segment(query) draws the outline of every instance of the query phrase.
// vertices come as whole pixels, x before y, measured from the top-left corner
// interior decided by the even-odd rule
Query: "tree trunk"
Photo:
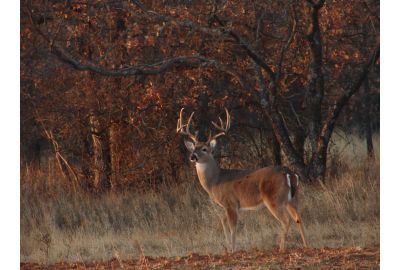
[[[372,136],[372,132],[370,120],[370,118],[368,115],[368,120],[367,118],[368,123],[366,123],[366,139],[367,149],[368,157],[370,158],[374,158],[374,150]]]
[[[294,137],[293,142],[295,149],[300,156],[303,157],[303,160],[307,160],[306,154],[304,146],[305,146],[305,142],[306,136],[304,131],[305,130],[298,126],[296,130],[293,135]]]
[[[326,165],[327,157],[327,146],[322,146],[322,148],[318,150],[309,163],[307,169],[307,175],[308,179],[310,182],[315,181],[315,180],[324,182],[325,180]]]
[[[319,4],[313,4],[310,8],[310,17],[311,21],[309,27],[307,35],[307,39],[310,50],[310,56],[311,60],[309,68],[309,75],[310,81],[305,96],[303,107],[306,111],[307,120],[309,120],[307,125],[308,129],[308,134],[312,152],[314,154],[317,150],[317,144],[322,125],[321,121],[321,108],[324,95],[324,75],[322,70],[323,60],[322,39],[319,24],[319,10],[324,5],[324,1],[319,1]]]
[[[198,98],[199,110],[199,132],[198,137],[199,141],[207,141],[208,137],[207,136],[207,129],[208,129],[210,125],[208,117],[208,113],[209,107],[208,108],[209,99],[208,95],[204,93],[201,93]]]
[[[282,161],[281,148],[277,139],[275,135],[276,134],[272,134],[271,139],[271,144],[273,149],[272,150],[273,154],[274,164],[275,165],[277,166],[282,164]]]
[[[294,147],[293,143],[291,141],[283,122],[282,116],[281,116],[279,111],[274,103],[270,108],[269,113],[271,117],[272,126],[274,131],[274,135],[278,143],[284,152],[289,162],[294,169],[300,174],[304,177],[306,174],[306,169],[304,161],[300,155],[299,155]]]
[[[89,122],[91,130],[92,146],[93,150],[92,165],[93,181],[92,183],[95,190],[100,190],[106,176],[105,173],[105,166],[103,154],[103,148],[102,141],[100,133],[100,124],[97,116],[92,112],[89,118]]]
[[[120,174],[120,164],[121,154],[119,144],[120,146],[120,127],[118,123],[114,122],[110,125],[108,137],[109,137],[109,147],[110,165],[111,169],[110,170],[110,180],[111,188],[113,188],[118,185],[118,182]]]
[[[76,189],[79,183],[77,174],[76,172],[64,156],[62,155],[61,150],[59,144],[55,138],[52,131],[49,131],[43,126],[44,131],[47,137],[52,144],[55,155],[57,162],[57,163],[64,178],[71,180],[74,193],[75,191],[76,193]]]
[[[374,150],[373,146],[372,133],[370,111],[371,102],[370,101],[370,91],[369,86],[368,77],[367,77],[364,82],[364,97],[362,103],[362,111],[364,115],[364,129],[366,140],[367,153],[369,158],[373,158],[374,156]]]

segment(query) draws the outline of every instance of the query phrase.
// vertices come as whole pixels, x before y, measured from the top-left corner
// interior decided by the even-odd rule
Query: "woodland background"
[[[200,137],[204,137],[210,125],[210,121],[223,114],[225,106],[232,113],[233,125],[229,137],[223,142],[228,152],[220,157],[234,163],[250,161],[253,167],[284,163],[296,169],[312,179],[324,176],[326,169],[326,155],[332,132],[340,130],[364,137],[369,151],[374,151],[370,136],[379,130],[379,1],[373,1],[278,1],[150,1],[141,3],[135,1],[22,1],[21,6],[21,165],[43,166],[43,159],[54,155],[65,177],[74,188],[105,189],[184,180],[178,175],[184,170],[187,157],[180,137],[174,132],[179,109],[185,107],[187,112],[195,111]],[[241,151],[250,148],[255,151]]]
[[[21,5],[21,236],[21,252],[23,260],[44,262],[108,257],[125,247],[135,254],[150,249],[155,254],[180,254],[190,249],[201,250],[222,241],[201,237],[209,234],[218,237],[212,217],[215,212],[198,186],[181,137],[175,131],[179,110],[184,106],[186,117],[194,110],[194,123],[204,141],[211,127],[210,122],[224,116],[224,106],[232,114],[232,126],[228,135],[220,140],[216,156],[223,167],[248,168],[282,164],[294,168],[308,183],[305,193],[310,195],[304,206],[311,230],[320,234],[314,237],[316,245],[379,245],[379,87],[380,1],[310,0],[197,1],[75,0],[22,0]],[[170,232],[181,232],[177,239],[154,243],[148,240],[159,232],[161,237],[167,227]],[[248,230],[256,236],[264,219],[256,218]],[[197,242],[184,233],[195,224],[199,225]],[[306,208],[319,205],[320,215],[314,216]],[[238,244],[245,247],[255,239],[243,241]],[[125,239],[135,238],[128,249]],[[205,204],[207,210],[203,217],[200,210]],[[213,227],[200,227],[207,220]],[[336,208],[340,201],[344,210]],[[179,227],[186,218],[185,228]],[[360,230],[346,230],[349,226]],[[332,224],[338,227],[330,231]]]

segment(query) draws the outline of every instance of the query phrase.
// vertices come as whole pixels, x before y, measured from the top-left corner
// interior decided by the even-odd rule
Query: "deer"
[[[239,210],[254,210],[266,207],[272,215],[281,224],[281,236],[280,240],[279,251],[284,251],[286,239],[290,224],[290,217],[296,222],[304,247],[307,247],[303,224],[297,209],[299,201],[299,175],[286,167],[280,166],[270,166],[252,170],[238,169],[224,169],[219,167],[214,157],[214,151],[217,145],[217,138],[227,134],[231,124],[231,116],[225,107],[226,119],[225,124],[219,116],[219,125],[211,120],[211,124],[220,132],[214,135],[210,131],[206,142],[198,141],[198,130],[193,134],[190,130],[190,126],[193,118],[194,112],[191,113],[186,124],[183,121],[183,114],[184,108],[182,108],[179,113],[176,130],[177,133],[188,137],[189,139],[184,138],[184,143],[187,149],[190,153],[190,160],[195,166],[200,184],[210,197],[212,201],[224,209],[225,215],[221,220],[226,239],[226,241],[231,243],[231,251],[235,252],[236,230]],[[230,233],[230,240],[226,228],[227,222]]]

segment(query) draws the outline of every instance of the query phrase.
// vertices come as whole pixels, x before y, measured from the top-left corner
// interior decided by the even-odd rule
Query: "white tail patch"
[[[290,179],[290,175],[288,172],[286,175],[288,187],[289,187],[288,198],[289,202],[290,201],[292,200],[291,187]]]

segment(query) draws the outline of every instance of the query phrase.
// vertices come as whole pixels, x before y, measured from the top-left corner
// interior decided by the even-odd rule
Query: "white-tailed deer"
[[[230,125],[230,115],[226,108],[226,120],[225,124],[219,117],[220,124],[212,123],[220,132],[213,136],[210,133],[207,142],[202,142],[198,141],[197,136],[190,132],[190,126],[194,113],[193,111],[185,125],[182,117],[183,111],[183,107],[180,112],[177,124],[177,132],[189,137],[191,141],[185,140],[186,147],[190,152],[190,161],[195,162],[198,177],[201,185],[213,201],[225,209],[226,215],[222,222],[225,231],[227,221],[229,226],[231,239],[232,251],[235,249],[235,239],[238,210],[254,210],[260,207],[266,206],[274,217],[279,221],[282,227],[282,234],[280,244],[280,250],[284,249],[286,238],[290,223],[289,215],[297,224],[304,246],[307,247],[302,222],[297,210],[299,176],[291,171],[287,168],[278,166],[272,166],[254,170],[223,169],[219,167],[213,156],[213,151],[217,145],[216,139],[222,135],[226,135]]]

